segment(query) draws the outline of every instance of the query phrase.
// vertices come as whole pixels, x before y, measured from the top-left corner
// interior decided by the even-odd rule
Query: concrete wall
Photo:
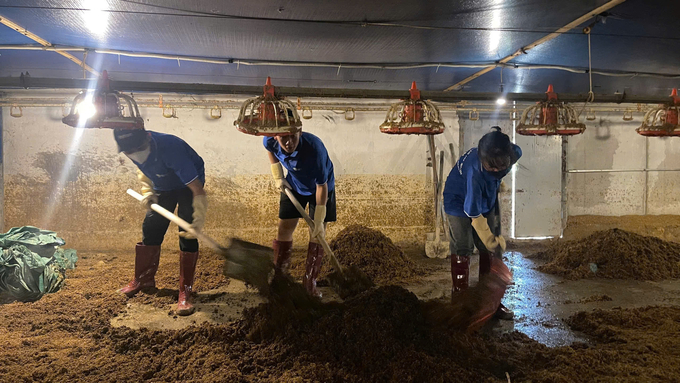
[[[647,182],[645,172],[622,172],[579,174],[571,173],[568,178],[569,215],[603,215],[612,216],[653,214],[680,214],[680,198],[676,193],[680,180],[680,172],[648,172]],[[586,132],[582,135],[570,137],[568,143],[567,165],[569,169],[613,169],[618,170],[645,169],[646,144],[648,146],[648,169],[680,169],[680,143],[677,138],[646,138],[637,134],[635,130],[641,123],[641,115],[636,115],[633,121],[622,121],[622,113],[607,113],[599,115],[596,121],[588,122]]]
[[[145,212],[124,191],[129,187],[138,189],[131,161],[118,153],[110,130],[77,131],[61,123],[61,107],[24,108],[22,118],[11,118],[7,109],[3,110],[4,230],[14,226],[33,225],[57,231],[68,240],[70,246],[82,249],[101,249],[128,248],[141,238],[141,221]],[[417,136],[393,136],[381,134],[377,128],[384,118],[384,112],[357,112],[353,122],[331,111],[314,111],[314,118],[303,121],[304,129],[321,137],[328,149],[336,170],[339,219],[329,230],[330,237],[349,224],[359,223],[379,228],[397,241],[423,242],[427,232],[433,231],[432,187],[431,170],[427,166],[427,138]],[[267,245],[274,236],[277,219],[278,196],[272,184],[266,153],[259,138],[239,133],[233,126],[237,110],[223,110],[221,120],[211,119],[205,109],[177,109],[177,118],[163,118],[160,108],[142,109],[148,129],[179,135],[195,148],[206,162],[210,208],[206,230],[218,240],[233,235]],[[568,138],[567,164],[569,169],[643,169],[645,165],[645,139],[634,131],[640,123],[640,114],[631,122],[623,122],[620,113],[600,114],[595,122],[588,121],[586,134]],[[569,174],[567,188],[569,215],[639,215],[645,213],[645,172]],[[546,179],[554,180],[559,171],[555,166],[543,166],[544,158],[560,156],[560,145],[547,145],[544,139],[529,139],[532,147],[542,155],[532,157],[525,141],[525,154],[518,168],[516,223],[518,235],[554,235],[551,225],[555,214],[530,214],[538,198],[545,196],[545,212],[560,212],[557,182],[550,182],[550,190],[546,190]],[[448,173],[460,153],[474,146],[491,125],[498,125],[506,132],[512,132],[512,122],[502,116],[483,116],[477,121],[470,121],[465,112],[459,120],[454,112],[443,112],[448,131],[436,137],[437,149],[445,152],[444,175]],[[647,187],[647,214],[680,214],[680,199],[676,192],[680,176],[677,172],[649,172]],[[649,138],[649,169],[680,169],[680,139]],[[508,176],[501,196],[503,233],[509,236],[511,224],[511,180]],[[536,216],[550,220],[545,233],[536,232]],[[297,230],[296,244],[306,244],[306,230]],[[176,249],[175,226],[165,243]],[[459,146],[460,129],[464,138]],[[454,146],[453,156],[448,143]]]
[[[110,129],[79,131],[61,123],[62,111],[60,107],[25,107],[21,118],[10,117],[7,110],[3,113],[5,181],[4,230],[14,226],[33,225],[57,231],[71,246],[81,249],[102,249],[129,248],[141,238],[141,222],[145,212],[125,191],[129,186],[138,189],[132,163],[122,155],[118,155]],[[427,139],[421,136],[391,136],[380,133],[378,127],[384,118],[384,112],[357,112],[354,121],[346,121],[342,115],[327,111],[315,111],[312,120],[303,120],[304,130],[319,136],[324,142],[334,163],[337,179],[338,222],[329,228],[330,237],[348,224],[360,223],[378,228],[397,241],[423,241],[427,232],[432,231],[433,220],[431,171],[427,166]],[[209,207],[206,232],[218,239],[233,235],[268,245],[276,232],[278,194],[273,187],[267,156],[261,139],[238,132],[233,125],[237,110],[223,110],[221,120],[212,120],[205,109],[177,109],[177,118],[164,118],[159,108],[141,110],[148,129],[178,135],[187,141],[205,160]],[[447,131],[436,138],[439,150],[444,150],[450,163],[449,141],[458,147],[458,120],[454,112],[444,113]],[[175,227],[171,226],[172,234],[166,235],[166,244],[176,249]],[[299,245],[307,241],[306,230],[298,230],[296,240]]]

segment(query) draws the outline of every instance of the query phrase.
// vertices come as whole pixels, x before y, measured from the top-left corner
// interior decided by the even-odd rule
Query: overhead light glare
[[[77,125],[84,126],[87,120],[94,116],[96,114],[97,110],[92,100],[92,95],[88,94],[84,99],[77,104],[76,108],[76,112],[79,118],[79,124]]]

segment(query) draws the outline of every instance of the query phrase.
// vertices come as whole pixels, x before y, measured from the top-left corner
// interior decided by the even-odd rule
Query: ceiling
[[[275,86],[383,89],[407,89],[414,79],[422,90],[443,90],[481,69],[445,65],[491,64],[604,4],[607,0],[516,0],[414,1],[396,0],[324,2],[316,0],[291,1],[149,0],[0,0],[0,17],[5,17],[57,46],[79,47],[222,59],[234,61],[220,64],[122,56],[88,52],[86,63],[98,70],[108,69],[110,77],[117,80],[259,85],[270,75]],[[631,94],[665,95],[680,84],[680,39],[675,32],[680,14],[680,2],[676,0],[628,0],[612,9],[594,25],[591,36],[592,68],[619,76],[592,75],[594,93],[624,92]],[[588,38],[578,27],[510,61],[521,67],[502,69],[503,89],[509,92],[544,92],[550,82],[558,93],[580,93],[589,91],[589,74],[555,69],[522,69],[521,65],[557,66],[582,70],[588,67]],[[4,49],[0,51],[0,77],[15,76],[27,71],[34,77],[83,78],[83,71],[78,65],[54,52]],[[499,92],[501,69],[497,68],[466,84],[461,91]],[[33,40],[0,24],[0,46],[36,44]],[[395,65],[422,64],[431,66],[405,69],[357,68],[352,64]],[[304,62],[305,66],[290,66],[291,62]],[[84,52],[71,52],[81,59]]]

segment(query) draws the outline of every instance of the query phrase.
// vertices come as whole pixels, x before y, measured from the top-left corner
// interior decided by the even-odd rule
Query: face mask
[[[498,172],[486,172],[489,174],[494,177],[498,179],[502,179],[507,173],[507,171],[502,171]]]
[[[147,148],[141,151],[136,152],[128,154],[129,153],[125,153],[126,156],[132,160],[136,162],[141,164],[145,162],[148,158],[150,154],[150,147],[147,147]]]

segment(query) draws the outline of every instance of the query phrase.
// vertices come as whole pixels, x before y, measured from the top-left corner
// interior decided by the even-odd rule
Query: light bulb
[[[107,29],[109,21],[108,4],[109,0],[82,0],[81,3],[82,8],[88,9],[82,13],[83,22],[92,33],[99,37],[103,37]]]
[[[501,97],[497,99],[496,102],[497,105],[505,105],[506,103],[506,99],[503,97]]]
[[[86,120],[90,118],[95,115],[97,111],[95,106],[90,99],[85,99],[79,103],[77,107],[77,112],[81,120]]]

